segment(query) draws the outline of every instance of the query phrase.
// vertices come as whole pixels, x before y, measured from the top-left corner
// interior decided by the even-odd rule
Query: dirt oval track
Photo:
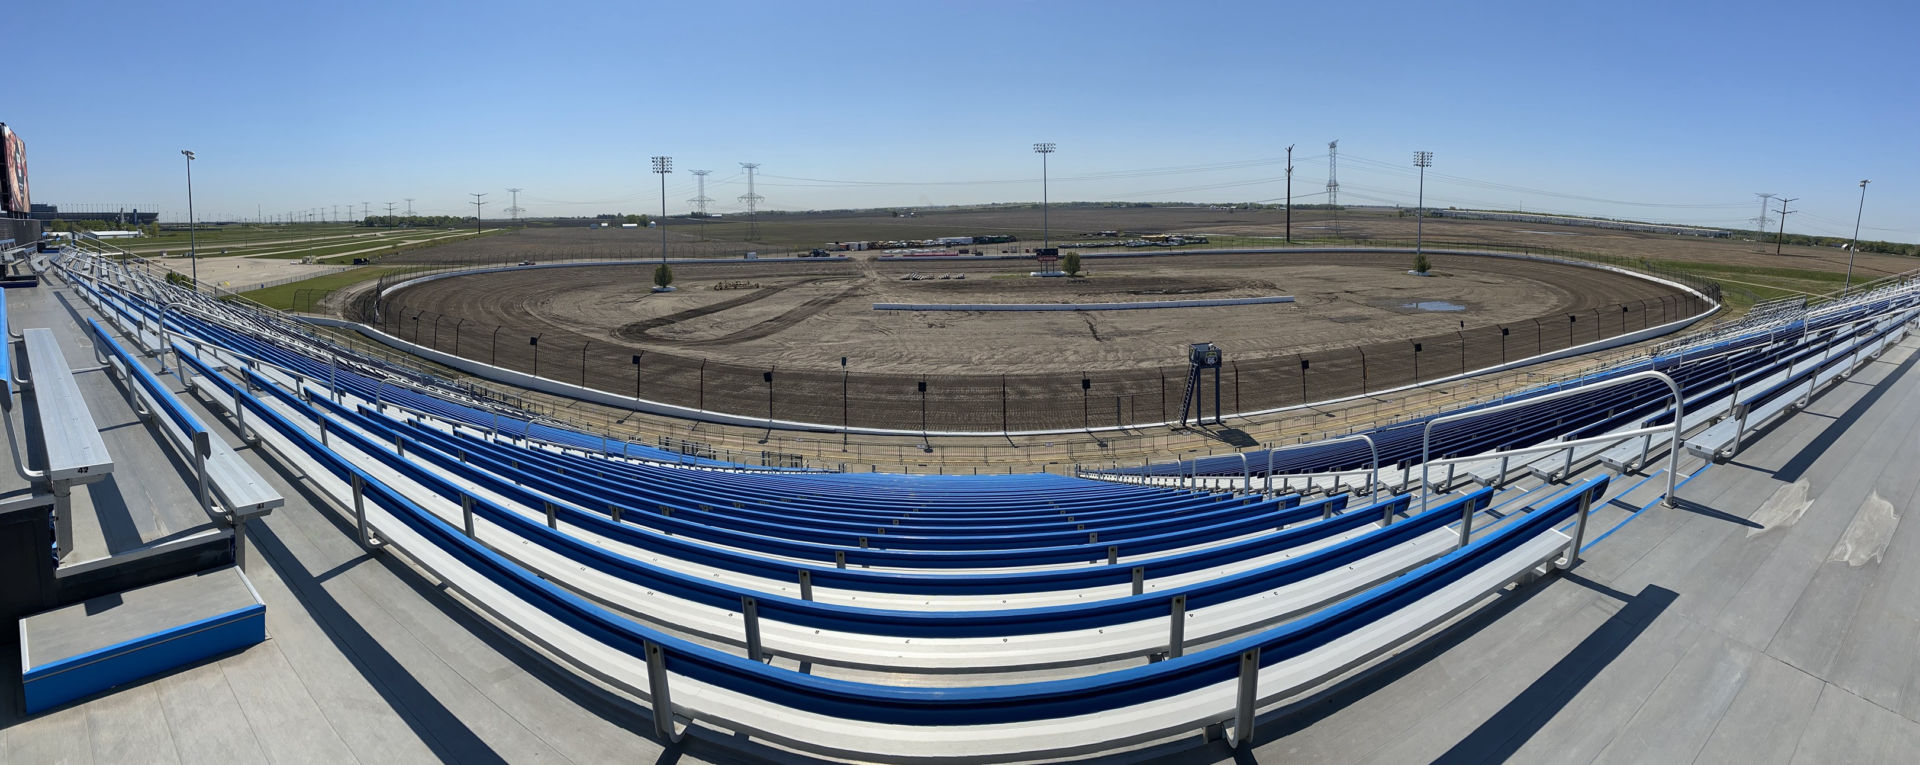
[[[1177,419],[1185,380],[1184,343],[1207,339],[1225,349],[1221,410],[1252,411],[1385,389],[1609,337],[1696,313],[1706,307],[1679,290],[1628,276],[1575,266],[1488,257],[1434,256],[1434,278],[1410,275],[1404,253],[1182,256],[1088,261],[1087,279],[1026,278],[1031,262],[964,260],[900,262],[738,262],[676,266],[677,293],[656,296],[644,288],[651,267],[621,266],[545,269],[454,277],[400,290],[382,302],[378,319],[386,331],[442,350],[558,380],[679,405],[755,417],[910,430],[981,431],[1081,428]],[[1294,294],[1294,304],[1101,312],[879,312],[874,302],[958,303],[1125,302],[1180,296],[1234,297]]]

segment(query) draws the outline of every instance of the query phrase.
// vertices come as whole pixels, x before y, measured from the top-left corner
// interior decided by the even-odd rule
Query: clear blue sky
[[[1911,55],[1920,12],[1912,2],[1165,3],[1161,2],[610,3],[606,4],[480,3],[17,3],[7,11],[9,33],[37,39],[15,62],[1,118],[26,139],[35,202],[141,205],[184,218],[181,148],[195,149],[196,210],[205,219],[255,215],[414,197],[418,213],[471,213],[467,192],[488,191],[488,217],[499,215],[514,185],[529,215],[658,211],[659,189],[647,157],[674,155],[668,209],[687,211],[696,169],[707,169],[716,212],[742,209],[740,162],[760,162],[765,207],[795,209],[1038,200],[1040,167],[1031,142],[1058,142],[1050,167],[1053,200],[1271,201],[1284,194],[1278,157],[1294,142],[1296,202],[1321,201],[1328,140],[1340,139],[1343,203],[1413,203],[1412,151],[1435,151],[1426,191],[1428,204],[1536,209],[1750,228],[1762,190],[1801,198],[1788,230],[1841,236],[1851,231],[1860,178],[1871,178],[1863,237],[1920,241],[1920,153],[1914,145],[1920,77]]]

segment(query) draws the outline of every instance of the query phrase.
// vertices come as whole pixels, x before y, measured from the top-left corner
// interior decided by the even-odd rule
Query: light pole
[[[1433,155],[1432,151],[1415,151],[1414,165],[1420,169],[1419,194],[1419,200],[1416,212],[1416,260],[1423,258],[1424,181],[1424,170],[1431,165]]]
[[[1043,219],[1043,248],[1050,248],[1050,230],[1048,222],[1047,156],[1055,151],[1055,143],[1050,142],[1033,143],[1033,151],[1042,155],[1043,165],[1043,201],[1042,205]]]
[[[197,272],[197,234],[194,221],[192,184],[191,179],[191,163],[196,157],[193,151],[187,150],[181,150],[181,154],[186,158],[186,165],[187,188],[189,200],[190,250],[191,267],[193,288],[198,291]]]
[[[672,157],[668,156],[651,156],[652,166],[652,172],[659,175],[661,194],[661,216],[657,223],[660,229],[661,241],[661,262],[663,266],[666,264],[667,254],[665,223],[666,213],[665,175],[672,172]]]
[[[1857,253],[1858,234],[1864,207],[1864,197],[1869,180],[1864,179],[1859,182],[1861,193],[1856,215],[1856,225],[1854,231],[1852,243],[1849,250],[1849,262],[1846,280],[1842,293],[1842,297],[1846,296],[1850,290],[1851,281],[1854,265],[1854,260]]]

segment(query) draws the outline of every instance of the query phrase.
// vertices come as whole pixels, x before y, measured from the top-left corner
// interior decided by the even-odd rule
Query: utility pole
[[[1842,293],[1842,297],[1846,296],[1850,290],[1851,280],[1854,268],[1854,262],[1858,247],[1858,235],[1864,208],[1864,198],[1869,180],[1864,179],[1859,182],[1861,193],[1856,215],[1856,224],[1851,245],[1849,249],[1849,262],[1846,281]]]
[[[738,200],[747,204],[749,225],[748,234],[748,242],[756,240],[757,232],[755,217],[757,203],[765,199],[754,192],[754,172],[759,167],[759,163],[739,163],[746,172],[747,176],[748,193],[739,197]]]
[[[1289,145],[1286,149],[1286,164],[1285,168],[1286,176],[1286,229],[1285,238],[1287,243],[1291,244],[1291,181],[1294,169],[1291,157],[1295,145]]]
[[[522,210],[517,203],[517,194],[523,189],[517,188],[511,188],[507,189],[512,196],[511,206],[507,210],[512,218],[512,225],[517,228],[518,226],[518,215]]]
[[[385,205],[387,209],[386,212],[387,217],[392,218],[394,215],[395,202],[386,202]]]
[[[1788,214],[1796,211],[1787,209],[1787,206],[1790,202],[1797,201],[1797,198],[1781,198],[1781,208],[1779,209],[1780,221],[1779,233],[1776,238],[1776,255],[1780,255],[1784,237],[1784,225]]]
[[[1049,155],[1056,151],[1056,144],[1052,142],[1033,143],[1033,152],[1041,154],[1043,161],[1043,200],[1042,204],[1043,222],[1043,247],[1050,248],[1050,230],[1048,219],[1047,160]]]
[[[1769,212],[1770,200],[1777,195],[1773,193],[1760,193],[1756,192],[1755,195],[1760,198],[1761,204],[1760,215],[1754,219],[1756,223],[1756,242],[1764,243],[1764,230],[1770,220]]]
[[[469,193],[476,198],[473,203],[476,207],[476,234],[482,230],[482,213],[485,193]]]

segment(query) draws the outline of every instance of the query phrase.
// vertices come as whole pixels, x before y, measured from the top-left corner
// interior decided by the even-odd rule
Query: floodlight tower
[[[1420,175],[1419,188],[1419,200],[1416,212],[1416,259],[1423,258],[1424,181],[1424,170],[1431,165],[1433,156],[1432,151],[1415,151],[1414,164],[1419,170]]]
[[[656,225],[660,228],[661,242],[661,262],[664,267],[667,257],[666,230],[666,206],[665,175],[672,173],[672,156],[652,156],[651,160],[653,173],[658,174],[660,179],[661,205],[661,214]]]
[[[522,210],[517,203],[517,194],[524,189],[516,188],[508,188],[507,190],[512,196],[511,206],[507,210],[512,218],[512,225],[517,228],[518,226],[518,215]]]
[[[189,208],[190,240],[190,254],[193,288],[198,291],[197,272],[197,234],[193,209],[193,199],[191,177],[191,162],[197,158],[192,150],[181,150],[181,154],[186,158],[186,173]]]
[[[1869,180],[1864,179],[1859,182],[1861,193],[1856,215],[1856,224],[1851,245],[1849,249],[1849,262],[1845,286],[1843,286],[1842,297],[1846,296],[1850,290],[1851,278],[1853,273],[1855,256],[1857,252],[1858,234],[1864,207],[1864,198]]]
[[[1050,248],[1050,231],[1048,219],[1047,159],[1050,154],[1056,152],[1056,144],[1052,142],[1039,142],[1033,144],[1033,151],[1041,155],[1043,166],[1043,200],[1042,204],[1043,222],[1043,248]]]
[[[754,191],[754,172],[759,167],[759,163],[739,163],[746,172],[747,176],[748,193],[737,198],[747,204],[749,225],[748,236],[749,242],[754,241],[757,236],[757,230],[755,220],[755,214],[757,207],[757,203],[765,199]]]

